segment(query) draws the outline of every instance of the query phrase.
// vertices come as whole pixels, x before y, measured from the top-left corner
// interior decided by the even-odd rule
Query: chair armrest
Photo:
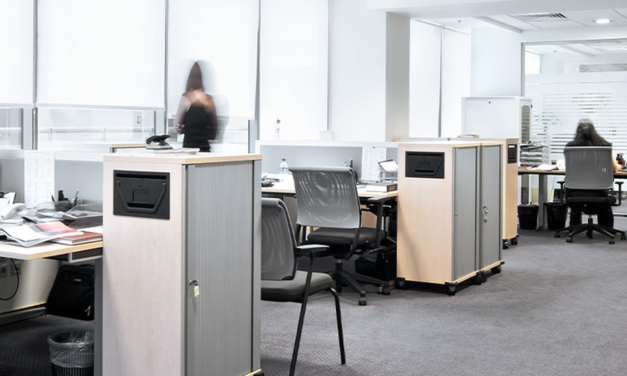
[[[307,256],[311,258],[311,259],[329,256],[329,246],[325,245],[313,244],[308,244],[306,245],[301,245],[296,247],[298,256]]]
[[[558,184],[560,184],[561,195],[561,199],[560,201],[563,205],[564,203],[566,193],[564,189],[564,187],[565,181],[558,181]]]

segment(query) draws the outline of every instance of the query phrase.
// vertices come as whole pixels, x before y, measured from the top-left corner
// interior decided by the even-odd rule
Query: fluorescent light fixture
[[[606,18],[602,18],[594,20],[595,23],[600,24],[608,24],[614,21],[611,20]]]

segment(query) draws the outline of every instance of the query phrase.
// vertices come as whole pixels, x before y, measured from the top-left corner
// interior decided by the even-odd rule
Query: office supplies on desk
[[[557,165],[549,164],[541,164],[531,169],[535,170],[544,171],[559,170],[559,168]]]
[[[82,233],[66,226],[60,222],[53,222],[51,223],[47,223],[35,224],[29,223],[21,225],[9,226],[3,226],[0,231],[5,234],[8,240],[14,244],[25,247],[29,247],[49,241],[62,236],[79,235]]]
[[[3,212],[5,208],[14,203],[15,196],[15,192],[0,192],[0,213],[2,213]]]
[[[171,136],[169,135],[155,135],[146,139],[146,145],[147,143],[146,149],[155,150],[173,149],[172,148],[172,146],[167,143],[166,140]]]
[[[380,182],[378,183],[368,183],[365,187],[366,191],[373,192],[384,192],[382,193],[394,191],[398,189],[398,187],[397,183],[393,182]]]
[[[78,235],[68,236],[64,236],[51,240],[51,242],[60,244],[69,245],[75,245],[87,243],[91,242],[100,241],[103,239],[102,234],[81,230],[82,234]]]
[[[0,211],[0,220],[14,219],[15,218],[19,216],[20,216],[20,212],[25,211],[27,207],[26,206],[25,204],[21,203],[12,203],[14,204],[7,205],[1,213]]]

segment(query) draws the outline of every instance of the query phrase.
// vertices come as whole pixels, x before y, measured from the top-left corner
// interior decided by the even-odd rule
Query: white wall
[[[521,35],[505,30],[489,28],[473,28],[471,36],[471,96],[521,96]]]
[[[329,67],[329,126],[335,140],[374,141],[381,141],[385,140],[386,102],[386,16],[384,12],[366,10],[366,0],[342,0],[330,2]]]

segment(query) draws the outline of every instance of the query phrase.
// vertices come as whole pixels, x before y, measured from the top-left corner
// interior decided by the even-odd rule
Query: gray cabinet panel
[[[198,281],[200,295],[195,297],[193,288],[188,286],[186,297],[186,376],[225,376],[244,375],[251,371],[253,351],[251,347],[253,324],[253,277],[251,273],[253,269],[253,165],[249,162],[204,164],[188,167],[186,216],[187,228],[187,283],[192,280]]]
[[[482,148],[481,163],[481,172],[480,176],[481,182],[481,203],[478,209],[480,212],[480,241],[479,264],[477,270],[497,262],[501,260],[501,232],[502,228],[501,215],[502,212],[501,207],[501,146],[486,146]]]
[[[454,158],[454,203],[453,236],[454,240],[453,247],[453,276],[452,280],[456,280],[469,274],[475,271],[476,261],[476,242],[477,230],[476,226],[477,170],[477,148],[456,148]]]

